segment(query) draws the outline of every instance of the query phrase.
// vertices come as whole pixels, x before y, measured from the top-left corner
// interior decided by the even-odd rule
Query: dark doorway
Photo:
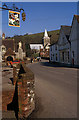
[[[13,57],[9,56],[7,57],[7,61],[13,61]]]

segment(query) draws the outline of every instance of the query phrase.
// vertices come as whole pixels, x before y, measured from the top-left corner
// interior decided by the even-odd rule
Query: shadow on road
[[[56,63],[44,62],[39,63],[43,66],[50,67],[61,67],[65,68],[63,67],[68,68],[75,68],[79,69],[79,66],[74,66],[67,64],[60,63]]]

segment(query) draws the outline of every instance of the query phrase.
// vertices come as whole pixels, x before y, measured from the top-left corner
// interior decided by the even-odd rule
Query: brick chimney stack
[[[6,39],[5,38],[5,33],[3,33],[2,36],[2,40]]]

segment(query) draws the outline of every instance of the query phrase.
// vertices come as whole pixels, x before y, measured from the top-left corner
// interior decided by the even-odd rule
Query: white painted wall
[[[58,57],[58,62],[62,62],[62,51],[66,52],[65,53],[65,59],[64,63],[68,63],[72,64],[72,59],[74,58],[74,65],[79,65],[79,24],[76,18],[77,17],[74,17],[72,22],[72,26],[69,40],[71,41],[71,46],[69,43],[66,38],[62,29],[60,30],[60,34],[58,42],[58,49],[59,50],[55,51],[55,44],[51,46],[50,47],[50,61],[56,61],[55,57],[57,56],[54,56],[53,58],[53,54],[57,53]],[[67,54],[69,50],[69,63],[67,60]],[[74,57],[73,55],[73,50],[74,52]],[[51,59],[52,56],[53,59]],[[63,39],[64,36],[64,41]],[[52,52],[51,50],[52,47]]]
[[[74,63],[75,65],[79,65],[79,23],[78,23],[76,18],[74,16],[72,23],[72,27],[71,31],[70,38],[69,38],[71,42],[71,64],[72,62],[73,56],[72,52],[74,51]]]
[[[60,34],[58,42],[58,46],[59,54],[59,62],[62,63],[70,64],[71,62],[71,57],[70,53],[71,55],[70,48],[70,44],[67,39],[61,27],[60,32]],[[64,52],[64,62],[62,56],[62,52]],[[68,51],[69,53],[69,61],[68,58]]]
[[[43,49],[43,45],[41,44],[30,44],[30,48],[33,49],[40,50],[40,48]]]
[[[50,61],[53,62],[59,62],[59,57],[58,46],[59,45],[55,44],[51,46],[50,47]],[[57,59],[56,61],[56,57],[57,55]]]

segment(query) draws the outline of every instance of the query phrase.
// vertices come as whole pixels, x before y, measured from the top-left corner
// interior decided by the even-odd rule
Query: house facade
[[[71,62],[76,65],[79,65],[79,49],[78,51],[79,47],[79,15],[74,15],[72,22],[72,27],[69,40],[71,41]]]
[[[43,44],[30,44],[31,51],[32,50],[34,49],[40,51],[40,49],[43,49]]]
[[[69,64],[71,63],[70,55],[71,43],[69,40],[70,30],[71,30],[71,26],[61,26],[59,38],[58,42],[58,46],[59,58],[59,62]]]
[[[50,61],[53,62],[65,63],[66,64],[79,65],[79,56],[78,58],[79,52],[78,48],[79,42],[79,15],[74,15],[72,22],[72,25],[70,26],[61,26],[60,30],[59,39],[58,37],[58,42],[51,45],[50,48]],[[58,46],[58,49],[56,53],[55,46]],[[58,57],[58,62],[56,57],[56,56]],[[55,57],[54,59],[54,55],[56,55]]]
[[[0,50],[2,55],[2,59],[7,60],[8,57],[14,60],[17,59],[23,59],[26,55],[25,49],[21,41],[20,41],[16,44],[15,40],[13,39],[5,39],[5,35],[3,32],[2,39],[2,44],[0,48],[2,49]]]
[[[56,43],[51,45],[50,46],[50,61],[53,62],[59,62],[59,55],[58,48],[58,44]]]

